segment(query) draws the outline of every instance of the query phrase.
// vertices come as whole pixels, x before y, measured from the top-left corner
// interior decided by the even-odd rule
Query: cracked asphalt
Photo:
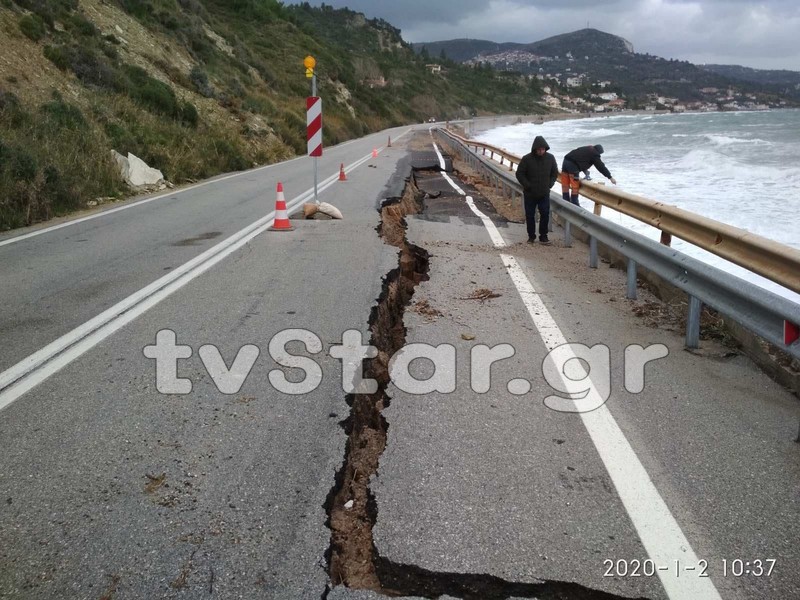
[[[341,366],[327,353],[349,328],[364,332],[387,273],[398,266],[398,250],[383,243],[377,233],[380,201],[400,195],[411,164],[410,150],[426,150],[427,132],[414,137],[390,130],[392,144],[320,196],[344,212],[344,221],[293,221],[295,232],[264,233],[39,384],[0,413],[0,598],[247,598],[365,600],[382,597],[378,592],[329,587],[326,560],[330,537],[324,505],[346,451],[342,423],[350,411],[340,384]],[[603,577],[605,559],[647,559],[646,551],[579,417],[547,410],[541,400],[549,391],[539,372],[546,351],[482,224],[433,172],[419,174],[428,193],[423,214],[408,217],[408,240],[430,253],[430,280],[419,284],[405,318],[408,343],[452,344],[457,350],[456,393],[415,396],[389,386],[388,443],[370,487],[375,499],[374,544],[381,558],[403,574],[403,564],[426,570],[437,583],[477,576],[512,584],[573,582],[604,596],[667,598],[656,577]],[[556,229],[552,248],[526,246],[524,226],[499,219],[484,199],[475,202],[494,219],[523,270],[540,284],[542,299],[567,338],[586,344],[604,343],[611,349],[613,393],[608,406],[698,555],[708,561],[712,579],[724,599],[792,598],[800,595],[797,541],[800,525],[798,445],[794,443],[800,404],[741,356],[714,359],[714,346],[703,357],[684,352],[679,331],[638,318],[633,309],[652,299],[643,291],[638,302],[624,300],[624,274],[604,266],[595,271],[586,268],[585,247],[564,248]],[[299,159],[0,247],[0,371],[12,365],[273,209],[275,183],[283,181],[288,201],[311,186],[310,162]],[[280,370],[297,383],[299,370],[279,366],[269,353],[269,339],[288,328],[313,331],[324,347],[314,358],[324,375],[316,391],[299,396],[278,392],[269,373]],[[163,395],[157,392],[154,364],[142,352],[166,328],[192,349],[192,357],[179,362],[178,376],[192,380],[190,395]],[[251,373],[237,394],[221,394],[198,356],[203,344],[216,344],[229,367],[241,347],[251,343],[262,350]],[[626,392],[621,365],[624,347],[631,344],[665,343],[670,356],[649,366],[643,394]],[[512,344],[516,355],[493,366],[491,391],[483,395],[470,388],[470,350],[475,344]],[[326,150],[319,171],[326,177],[385,143],[386,132]],[[722,577],[722,560],[778,559],[772,577]],[[524,377],[533,384],[529,395],[510,394],[507,382]],[[429,363],[416,361],[411,371],[421,378],[430,374]],[[483,301],[468,298],[481,288],[500,295]],[[291,342],[291,353],[312,356],[299,342]]]

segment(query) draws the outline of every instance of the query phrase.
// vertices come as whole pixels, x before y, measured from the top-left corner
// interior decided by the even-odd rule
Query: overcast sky
[[[325,4],[338,8],[347,7],[371,18],[380,17],[401,29],[403,38],[410,42],[439,41],[460,38],[484,39],[499,42],[533,42],[555,35],[589,27],[624,37],[633,44],[636,52],[700,63],[738,64],[755,68],[800,70],[800,0],[553,0],[327,0]]]

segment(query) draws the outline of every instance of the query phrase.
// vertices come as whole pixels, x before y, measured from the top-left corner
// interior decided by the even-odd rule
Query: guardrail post
[[[597,216],[601,216],[602,209],[603,205],[600,204],[596,202],[595,201],[593,213]]]
[[[597,269],[598,265],[598,253],[597,240],[594,236],[590,236],[590,252],[589,267]]]
[[[626,298],[633,300],[637,299],[637,265],[634,260],[629,258],[627,264],[627,291]]]
[[[687,319],[686,341],[685,344],[687,348],[695,349],[699,348],[700,334],[700,318],[702,310],[702,300],[690,295]]]
[[[565,221],[564,226],[564,243],[567,248],[572,246],[571,223],[569,221]]]
[[[671,246],[672,236],[671,234],[662,231],[661,234],[660,238],[660,242],[661,244],[669,247]]]

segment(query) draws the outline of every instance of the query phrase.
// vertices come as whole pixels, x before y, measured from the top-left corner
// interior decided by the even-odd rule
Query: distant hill
[[[446,41],[425,43],[413,43],[412,47],[418,53],[426,52],[431,59],[439,59],[443,49],[445,52],[445,58],[452,60],[456,62],[463,63],[479,55],[493,53],[524,46],[523,44],[508,43],[502,44],[486,40],[468,39],[465,38]]]
[[[594,29],[589,28],[555,36],[524,46],[527,50],[549,56],[565,56],[568,52],[577,58],[577,55],[593,55],[597,58],[614,58],[634,53],[633,45],[623,38]]]
[[[634,102],[643,100],[646,94],[654,93],[687,101],[708,100],[700,90],[704,88],[724,89],[735,84],[744,93],[759,94],[767,100],[784,96],[800,101],[800,92],[794,86],[800,82],[800,73],[761,71],[741,67],[697,66],[686,61],[668,60],[648,54],[636,53],[632,44],[619,36],[588,28],[527,44],[511,43],[499,43],[483,40],[457,40],[417,43],[412,46],[419,52],[424,48],[433,59],[443,53],[448,59],[471,64],[483,62],[502,70],[515,71],[525,74],[560,74],[564,77],[586,74],[586,81],[611,81],[615,90]]]
[[[564,34],[527,44],[510,42],[500,43],[486,40],[468,39],[458,39],[446,41],[415,43],[411,45],[416,52],[426,51],[432,59],[440,58],[443,50],[446,58],[458,62],[467,62],[483,56],[490,56],[500,53],[518,52],[523,53],[537,53],[548,56],[564,55],[568,52],[580,51],[601,56],[614,55],[620,52],[633,52],[633,46],[622,38],[593,29],[584,29],[572,33]]]
[[[787,94],[793,94],[797,95],[800,91],[800,72],[787,70],[767,70],[755,69],[737,65],[704,64],[699,66],[701,69],[715,73],[732,79],[764,85],[772,85],[785,88]]]

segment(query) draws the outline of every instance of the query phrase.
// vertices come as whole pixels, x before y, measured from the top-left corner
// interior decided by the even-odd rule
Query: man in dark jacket
[[[516,177],[522,186],[528,238],[528,243],[534,243],[536,238],[535,211],[539,210],[539,241],[545,245],[551,245],[548,236],[550,205],[550,191],[558,177],[558,170],[556,161],[553,155],[548,152],[549,146],[542,136],[536,136],[531,148],[531,152],[522,158],[516,172]]]
[[[571,201],[574,205],[579,205],[578,195],[579,183],[579,172],[588,170],[591,166],[595,166],[601,174],[610,179],[611,183],[616,184],[615,180],[599,156],[603,153],[603,148],[600,144],[592,146],[585,146],[570,151],[565,157],[562,164],[562,196],[565,201]]]

